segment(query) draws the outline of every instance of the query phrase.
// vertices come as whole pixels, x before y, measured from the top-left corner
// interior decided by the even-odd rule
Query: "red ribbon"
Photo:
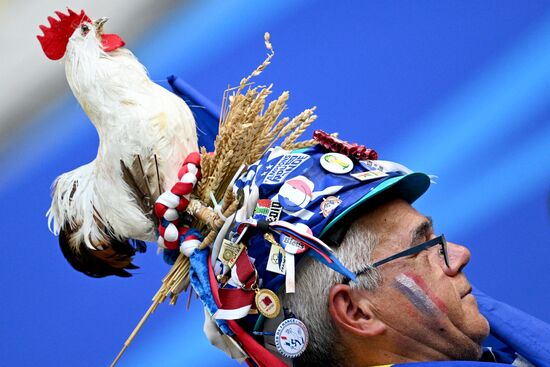
[[[254,299],[255,293],[253,289],[257,281],[257,274],[249,258],[245,248],[240,254],[234,266],[236,269],[237,277],[243,288],[220,288],[218,292],[220,302],[219,309],[229,310],[241,308],[247,306],[252,305]]]
[[[256,341],[249,333],[240,326],[236,320],[226,320],[230,328],[235,334],[233,337],[241,346],[256,365],[260,367],[286,367],[286,364],[284,363]],[[211,264],[208,261],[208,266],[210,285],[214,299],[217,305],[220,306],[221,304],[220,298],[218,293],[220,289]],[[249,360],[247,360],[247,364],[251,365]]]

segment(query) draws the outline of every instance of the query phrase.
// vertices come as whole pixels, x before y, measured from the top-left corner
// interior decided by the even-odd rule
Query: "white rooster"
[[[198,149],[195,123],[192,113],[182,99],[149,80],[145,69],[130,51],[121,47],[125,44],[119,36],[103,33],[104,18],[92,21],[82,10],[79,14],[69,9],[67,14],[56,12],[59,19],[48,17],[50,27],[40,26],[44,34],[37,36],[47,57],[54,60],[63,58],[68,82],[75,96],[97,130],[100,141],[97,156],[92,162],[59,176],[53,186],[52,203],[48,213],[48,219],[59,239],[63,254],[74,268],[92,277],[101,277],[109,275],[131,276],[125,269],[136,268],[131,262],[136,250],[144,250],[143,241],[156,241],[155,224],[151,210],[157,196],[176,182],[178,170],[186,155]]]

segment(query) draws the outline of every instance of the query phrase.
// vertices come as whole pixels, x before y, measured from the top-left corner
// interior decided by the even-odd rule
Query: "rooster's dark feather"
[[[71,244],[71,231],[64,228],[59,232],[59,242],[61,250],[64,256],[74,269],[94,278],[99,278],[113,275],[121,277],[129,277],[133,275],[125,269],[139,269],[131,261],[136,251],[142,252],[146,244],[141,241],[134,241],[135,247],[132,244],[132,239],[124,242],[112,238],[109,243],[103,243],[101,249],[93,250],[87,247],[84,243],[76,245]]]

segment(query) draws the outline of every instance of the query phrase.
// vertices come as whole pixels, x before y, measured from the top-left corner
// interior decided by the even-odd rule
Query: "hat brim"
[[[355,212],[358,208],[366,204],[376,197],[378,198],[385,194],[392,193],[387,198],[399,198],[404,200],[411,204],[426,192],[430,185],[430,178],[425,173],[415,172],[402,176],[392,177],[382,182],[371,190],[355,203],[341,213],[325,226],[319,236],[320,237],[327,233],[337,224],[342,222],[351,212]]]

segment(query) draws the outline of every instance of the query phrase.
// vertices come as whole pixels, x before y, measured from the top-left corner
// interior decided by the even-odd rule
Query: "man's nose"
[[[449,242],[447,244],[447,249],[449,261],[449,267],[443,264],[443,269],[446,275],[450,276],[454,276],[458,274],[466,265],[470,261],[471,255],[470,251],[466,247]]]

